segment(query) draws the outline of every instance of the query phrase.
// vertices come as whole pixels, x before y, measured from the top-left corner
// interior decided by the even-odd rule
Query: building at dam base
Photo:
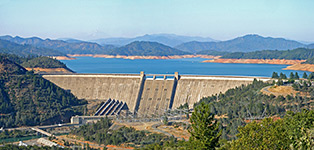
[[[238,77],[212,76],[180,75],[176,72],[174,75],[154,74],[145,74],[142,72],[139,74],[80,74],[58,75],[43,75],[44,78],[54,83],[58,86],[66,90],[68,90],[80,99],[93,100],[99,100],[103,101],[110,98],[113,99],[120,100],[126,103],[130,111],[138,115],[143,116],[159,115],[164,113],[167,109],[174,109],[188,102],[190,108],[192,108],[195,102],[199,101],[201,98],[224,92],[231,88],[251,83],[255,79],[252,77]],[[268,78],[258,78],[256,79],[266,81],[271,80]]]

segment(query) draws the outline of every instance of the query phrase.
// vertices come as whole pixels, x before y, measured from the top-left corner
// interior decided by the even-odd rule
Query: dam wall
[[[63,89],[68,90],[78,98],[80,99],[93,100],[106,100],[110,98],[123,101],[127,103],[127,105],[132,112],[136,104],[136,100],[140,89],[140,82],[141,78],[140,75],[118,75],[94,74],[96,75],[90,74],[76,74],[74,75],[43,75],[44,78],[52,82]]]
[[[174,99],[173,108],[177,108],[178,107],[182,104],[188,103],[189,104],[189,108],[193,108],[194,103],[199,101],[201,98],[211,96],[215,94],[223,93],[227,91],[229,89],[234,88],[243,84],[245,85],[249,84],[253,82],[254,78],[242,77],[226,77],[204,76],[180,76],[180,79],[177,86],[175,98]]]
[[[145,81],[143,92],[139,105],[138,113],[143,115],[148,114],[154,114],[159,115],[164,112],[165,109],[171,109],[169,108],[171,101],[172,95],[174,94],[173,92],[173,88],[175,80],[159,80],[149,79]]]
[[[58,86],[66,90],[68,90],[80,99],[93,100],[106,100],[110,98],[123,101],[126,103],[130,111],[141,116],[146,116],[161,115],[167,110],[176,108],[183,104],[188,103],[191,109],[193,107],[194,103],[199,101],[202,97],[206,97],[215,94],[223,93],[229,89],[246,84],[252,83],[254,79],[253,77],[234,77],[212,76],[204,76],[178,75],[178,73],[171,75],[145,75],[142,71],[141,74],[83,74],[61,75],[43,75],[44,78],[54,83]],[[266,81],[271,80],[268,78],[258,78],[256,79]]]

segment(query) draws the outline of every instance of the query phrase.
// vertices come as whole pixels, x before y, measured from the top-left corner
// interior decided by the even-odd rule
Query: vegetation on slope
[[[155,42],[140,41],[136,41],[129,44],[116,49],[108,53],[111,55],[115,55],[140,56],[161,56],[178,55],[182,55],[189,54],[191,53],[181,51],[177,49]]]
[[[204,50],[202,51],[196,52],[196,54],[206,55],[221,56],[228,54],[229,52],[220,51],[210,50]]]
[[[308,59],[304,62],[301,64],[314,64],[314,58],[310,58]]]
[[[276,121],[270,118],[263,119],[261,122],[255,122],[250,123],[243,127],[239,127],[239,134],[237,135],[238,139],[229,144],[225,145],[224,149],[238,150],[239,149],[312,149],[314,146],[314,140],[313,142],[314,134],[314,130],[313,126],[314,120],[314,111],[303,110],[303,111],[298,113],[288,112],[287,113],[284,118]]]
[[[260,91],[263,87],[270,86],[270,84],[255,80],[251,85],[243,86],[228,90],[225,94],[221,94],[208,97],[201,99],[200,102],[211,103],[211,111],[219,117],[219,121],[223,124],[223,132],[222,137],[226,139],[234,139],[237,133],[237,127],[245,125],[247,121],[254,118],[274,116],[283,117],[286,112],[289,111],[299,112],[303,109],[307,109],[311,110],[314,105],[313,101],[313,97],[304,97],[300,95],[287,95],[286,97],[282,96],[266,95],[261,93]],[[305,85],[307,88],[314,89],[310,84]],[[195,104],[197,107],[198,103]],[[311,93],[308,94],[311,95]]]
[[[307,59],[312,58],[314,57],[314,49],[299,48],[297,49],[284,51],[272,50],[267,50],[251,52],[246,53],[240,52],[231,53],[223,55],[221,58],[241,59],[280,59],[299,60],[303,60]]]
[[[171,140],[175,139],[161,134],[152,133],[148,133],[144,131],[140,131],[136,130],[133,128],[123,127],[117,130],[111,131],[109,131],[109,128],[112,124],[111,120],[107,118],[104,118],[97,122],[98,123],[84,125],[77,129],[71,131],[71,134],[81,137],[88,141],[97,142],[98,144],[113,145],[119,145],[123,143],[132,144],[132,145],[141,146],[154,143],[159,143],[165,141]]]
[[[14,54],[19,56],[23,56],[25,57],[31,55],[49,56],[65,56],[65,54],[56,50],[45,48],[39,48],[29,45],[23,44],[23,45],[15,43],[5,40],[0,39],[0,53]]]
[[[25,69],[19,65],[14,62],[11,61],[6,57],[0,55],[0,74],[24,74],[26,73],[26,69]]]
[[[55,59],[47,57],[35,57],[35,58],[25,61],[21,64],[23,67],[28,68],[67,68],[65,64]]]
[[[196,41],[184,43],[175,47],[176,48],[185,51],[194,53],[199,51],[206,50],[215,50],[219,51],[236,52],[249,52],[261,50],[284,50],[293,49],[301,47],[305,47],[306,45],[300,43],[295,41],[283,39],[284,38],[278,38],[264,37],[257,35],[245,35],[245,36],[226,41],[214,42],[198,42]]]
[[[54,84],[43,78],[30,72],[25,72],[25,70],[22,72],[11,71],[1,72],[0,77],[0,127],[8,127],[37,125],[48,124],[56,123],[62,121],[68,122],[70,117],[73,115],[78,115],[82,114],[84,110],[81,105],[86,103],[86,101],[77,99],[74,95],[58,87]],[[7,59],[0,59],[0,66],[15,66],[15,68],[20,68],[16,70],[22,70],[22,67],[19,66]]]
[[[10,61],[18,64],[25,68],[64,68],[70,71],[71,71],[66,65],[58,60],[44,56],[36,56],[20,57],[16,55],[12,54],[1,54],[0,52],[0,58],[2,59],[6,59],[10,60]],[[9,70],[10,67],[6,69],[4,70]]]
[[[6,36],[2,36],[0,39],[4,39],[18,44],[27,44],[45,49],[45,48],[52,49],[59,52],[59,53],[72,54],[106,54],[107,51],[112,49],[116,47],[109,45],[104,45],[102,46],[98,44],[89,42],[78,42],[72,43],[74,42],[67,42],[60,40],[52,40],[48,39],[44,40],[37,37],[27,38],[16,37]],[[44,56],[58,56],[56,55],[51,55],[47,54]]]

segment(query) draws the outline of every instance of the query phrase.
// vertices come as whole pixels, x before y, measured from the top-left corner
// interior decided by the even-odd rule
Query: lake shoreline
[[[131,59],[131,60],[138,59],[174,59],[191,58],[198,58],[213,59],[217,59],[221,57],[222,56],[204,55],[181,55],[163,56],[135,56],[117,55],[112,55],[94,54],[68,54],[69,58],[78,57],[86,57],[103,58],[114,58]],[[61,60],[72,60],[70,59],[64,59],[64,57],[55,57],[56,59]]]
[[[295,60],[277,59],[220,59],[220,58],[218,59],[206,60],[202,62],[209,63],[229,63],[250,64],[271,64],[286,65],[290,65],[283,69],[284,70],[294,70],[305,71],[314,72],[314,65],[312,64],[301,64],[307,60]]]
[[[301,64],[307,60],[297,60],[277,59],[225,59],[219,58],[222,56],[204,55],[182,55],[162,56],[135,56],[115,55],[91,54],[69,54],[66,56],[54,56],[53,58],[57,59],[58,60],[73,60],[77,59],[74,57],[84,57],[105,58],[118,58],[134,60],[139,59],[161,59],[159,60],[166,59],[174,59],[193,58],[197,58],[212,59],[210,60],[205,60],[201,62],[206,63],[217,63],[236,64],[265,64],[286,65],[291,65],[284,68],[282,69],[285,70],[290,70],[303,71],[314,72],[314,64]]]

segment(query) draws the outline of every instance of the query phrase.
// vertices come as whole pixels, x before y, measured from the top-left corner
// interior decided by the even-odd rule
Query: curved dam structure
[[[54,83],[58,86],[66,90],[68,90],[80,99],[93,100],[106,100],[110,98],[124,101],[127,105],[130,111],[139,115],[144,116],[158,115],[163,114],[166,110],[179,107],[182,104],[188,103],[191,109],[194,103],[200,100],[201,98],[224,92],[231,88],[251,83],[254,79],[253,77],[237,77],[215,76],[204,76],[180,75],[176,72],[174,75],[152,74],[145,74],[142,72],[139,74],[82,74],[60,75],[43,75],[44,78]],[[271,78],[256,78],[259,80],[267,81]]]

